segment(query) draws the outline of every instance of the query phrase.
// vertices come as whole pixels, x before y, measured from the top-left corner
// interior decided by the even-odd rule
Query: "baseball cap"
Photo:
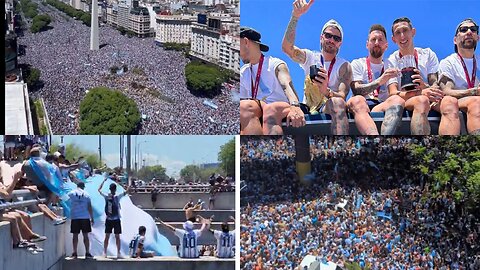
[[[478,26],[478,24],[471,18],[467,18],[465,19],[457,25],[455,33],[455,37],[458,34],[459,30],[459,29],[463,24],[468,22],[472,23],[476,26]],[[454,51],[457,52],[458,52],[458,49],[456,44],[454,44]],[[476,47],[475,48],[476,50]]]
[[[240,36],[240,38],[246,38],[260,45],[260,50],[264,52],[267,52],[269,49],[269,47],[261,42],[260,39],[261,39],[261,35],[259,32],[252,28],[248,27],[241,27]]]
[[[193,228],[193,223],[191,221],[187,221],[183,224],[183,228],[186,230],[192,230]]]
[[[340,24],[336,21],[332,19],[328,21],[324,24],[324,25],[322,29],[322,31],[321,33],[323,34],[326,28],[329,27],[334,27],[338,29],[340,31],[342,39],[343,39],[343,30]]]

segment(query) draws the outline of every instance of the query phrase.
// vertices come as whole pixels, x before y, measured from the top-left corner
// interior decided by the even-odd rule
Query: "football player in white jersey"
[[[355,114],[355,110],[370,108],[372,112],[385,112],[384,120],[381,127],[381,135],[394,135],[400,123],[405,103],[403,99],[397,95],[389,96],[386,82],[391,78],[396,77],[398,73],[398,69],[394,68],[385,69],[385,64],[383,60],[383,56],[388,47],[388,42],[385,29],[382,25],[374,24],[370,28],[366,46],[368,53],[367,57],[356,59],[351,62],[353,77],[351,88],[355,96],[349,100],[349,107]],[[374,122],[371,118],[365,120]]]
[[[351,66],[346,60],[337,55],[342,43],[343,35],[343,30],[339,23],[331,19],[323,26],[320,38],[321,52],[316,52],[306,49],[301,49],[294,45],[296,32],[297,23],[300,17],[308,11],[314,1],[296,0],[293,4],[293,9],[292,16],[286,30],[282,43],[282,50],[294,61],[300,64],[305,73],[305,94],[302,101],[310,107],[310,112],[320,111],[330,114],[332,118],[331,133],[335,135],[346,135],[349,133],[348,128],[348,121],[346,113],[347,104],[345,100],[348,94],[352,75]],[[361,133],[373,133],[372,127],[366,128],[356,123]],[[359,112],[355,118],[370,117],[367,111]],[[310,78],[311,68],[316,65],[319,70],[313,70]]]
[[[467,113],[467,129],[469,134],[476,135],[480,135],[480,54],[475,55],[475,51],[479,38],[479,27],[474,20],[469,18],[464,20],[457,26],[454,41],[454,46],[455,52],[441,61],[439,66],[440,72],[440,86],[445,95],[451,96],[458,99],[459,108]]]
[[[235,229],[234,229],[230,231],[228,222],[223,222],[221,226],[222,230],[221,231],[217,230],[210,230],[214,235],[214,236],[217,240],[217,257],[222,258],[233,258],[235,254],[234,255],[235,245]],[[234,217],[230,217],[231,220],[235,221]]]
[[[405,108],[413,111],[411,123],[411,133],[414,135],[429,135],[431,131],[427,116],[431,108],[442,114],[439,130],[439,135],[455,135],[460,133],[460,123],[458,115],[459,110],[457,100],[452,97],[444,95],[438,84],[438,59],[435,53],[429,48],[422,48],[414,47],[413,39],[416,33],[416,29],[412,25],[410,19],[403,17],[395,19],[392,25],[392,40],[397,44],[399,49],[391,54],[387,61],[387,68],[400,68],[400,63],[405,59],[404,56],[412,56],[415,61],[414,73],[411,77],[416,85],[413,91],[401,91],[401,84],[400,75],[391,79],[387,82],[390,95],[398,95],[405,100]]]
[[[245,65],[241,66],[240,75],[240,123],[241,135],[283,135],[282,121],[285,117],[287,126],[300,127],[305,125],[305,121],[304,114],[300,107],[298,96],[294,89],[288,68],[285,62],[278,58],[266,56],[261,52],[267,52],[270,48],[266,45],[261,43],[261,34],[257,31],[248,27],[241,27],[240,38],[240,56]]]
[[[198,258],[199,256],[198,243],[198,239],[204,231],[208,230],[210,225],[210,220],[208,219],[199,218],[202,223],[201,229],[197,230],[192,229],[194,226],[192,221],[187,220],[183,225],[183,229],[178,229],[174,227],[169,224],[165,223],[161,220],[157,219],[161,224],[171,229],[179,239],[180,241],[179,257],[184,258]]]

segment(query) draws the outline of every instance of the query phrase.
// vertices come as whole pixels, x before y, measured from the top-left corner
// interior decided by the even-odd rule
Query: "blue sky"
[[[135,137],[137,137],[138,151],[145,160],[145,165],[152,165],[159,164],[163,166],[167,169],[167,175],[178,175],[181,169],[185,166],[190,164],[213,163],[218,161],[217,156],[221,146],[235,137],[233,136],[149,136],[131,136],[132,154],[132,166],[134,166],[133,156],[134,154]],[[119,146],[120,136],[116,135],[102,135],[102,159],[111,168],[119,165]],[[74,143],[89,151],[98,153],[98,136],[64,135],[64,144]],[[60,136],[55,134],[52,138],[52,143],[60,143]]]
[[[316,0],[307,13],[300,17],[297,27],[295,45],[300,48],[307,48],[311,50],[319,50],[319,39],[322,26],[330,19],[335,19],[341,24],[344,32],[344,38],[339,55],[350,62],[354,59],[364,57],[368,54],[365,46],[369,28],[373,24],[381,24],[386,28],[389,47],[384,56],[385,58],[398,48],[391,40],[391,27],[394,20],[399,17],[409,17],[417,31],[414,41],[416,47],[430,47],[437,55],[440,60],[453,53],[453,38],[457,24],[465,18],[471,17],[480,24],[480,0],[460,0],[456,1],[448,0],[405,0],[401,1],[379,0]],[[270,50],[265,54],[285,60],[290,70],[295,89],[302,99],[304,73],[300,66],[289,58],[281,49],[282,38],[291,16],[293,0],[241,0],[241,26],[249,26],[254,28],[262,34],[262,42],[270,46]]]

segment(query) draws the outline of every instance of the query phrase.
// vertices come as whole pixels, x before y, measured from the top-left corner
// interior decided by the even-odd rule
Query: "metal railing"
[[[2,210],[14,208],[21,208],[29,206],[38,204],[39,202],[43,203],[47,200],[44,198],[40,199],[36,199],[23,201],[7,202],[0,204],[0,210]]]
[[[187,185],[183,186],[175,185],[156,185],[158,186],[153,186],[131,187],[131,190],[138,193],[150,193],[156,188],[159,193],[168,193],[189,192],[199,192],[208,193],[211,189],[211,185],[199,185],[191,186]],[[235,192],[235,186],[233,185],[225,188],[225,186],[217,187],[217,192]]]

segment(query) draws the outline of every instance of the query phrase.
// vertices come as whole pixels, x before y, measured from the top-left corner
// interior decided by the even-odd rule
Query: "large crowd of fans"
[[[182,52],[165,50],[154,42],[154,38],[130,38],[121,34],[110,26],[99,27],[100,51],[90,51],[90,28],[75,20],[69,19],[62,13],[50,7],[48,12],[52,19],[49,30],[34,34],[27,31],[18,38],[18,44],[25,48],[25,53],[18,58],[19,64],[26,64],[40,70],[43,86],[40,90],[30,93],[31,97],[44,99],[53,134],[78,134],[78,113],[80,104],[89,89],[96,87],[105,87],[118,90],[135,101],[142,115],[140,134],[239,134],[238,104],[233,95],[239,87],[238,83],[224,85],[221,93],[211,100],[219,108],[215,109],[203,104],[204,98],[193,95],[186,87],[184,68],[189,61]],[[110,69],[115,66],[120,67],[124,65],[128,66],[128,71],[121,75],[112,75]],[[132,82],[145,87],[133,87]],[[131,72],[135,68],[141,72]]]
[[[306,176],[300,184],[296,177],[294,142],[290,137],[267,138],[243,137],[241,147],[241,171],[245,186],[242,190],[241,225],[241,269],[298,269],[303,258],[307,255],[314,255],[319,262],[332,262],[342,267],[352,264],[371,269],[480,269],[480,250],[478,246],[480,229],[479,217],[465,210],[462,204],[456,203],[451,192],[446,190],[433,197],[424,176],[414,169],[414,159],[409,150],[412,144],[422,145],[429,148],[436,147],[438,137],[378,137],[374,138],[360,137],[315,137],[310,139],[312,158],[312,174]]]

